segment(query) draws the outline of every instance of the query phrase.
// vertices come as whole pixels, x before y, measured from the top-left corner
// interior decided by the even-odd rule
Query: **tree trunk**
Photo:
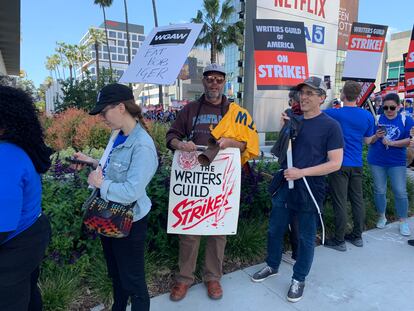
[[[216,63],[216,53],[215,40],[214,35],[211,42],[211,54],[210,58],[211,64]]]
[[[104,24],[106,39],[106,44],[108,52],[109,62],[109,66],[111,73],[111,78],[112,76],[112,64],[110,48],[109,46],[108,33],[106,21],[106,16],[105,9],[102,5],[102,7],[104,18]]]
[[[96,70],[97,84],[99,80],[99,45],[96,41],[94,45],[95,46],[96,60]]]
[[[72,73],[73,65],[69,63],[68,68],[69,66],[69,71],[71,83],[72,83],[73,75]]]
[[[126,25],[127,42],[128,54],[128,64],[132,63],[131,62],[131,54],[130,39],[129,34],[128,19],[127,4],[126,0],[124,0],[125,17]]]

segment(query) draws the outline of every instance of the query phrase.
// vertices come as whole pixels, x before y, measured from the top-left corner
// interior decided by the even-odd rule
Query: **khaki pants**
[[[191,285],[194,281],[194,272],[195,272],[198,254],[201,236],[189,235],[179,235],[179,272],[176,276],[176,281]],[[203,282],[214,281],[219,281],[222,275],[222,267],[226,242],[226,236],[206,236],[207,240],[206,246],[204,267],[203,272]]]

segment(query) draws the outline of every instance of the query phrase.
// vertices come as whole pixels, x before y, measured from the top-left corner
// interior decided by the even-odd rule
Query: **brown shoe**
[[[180,282],[176,282],[172,288],[170,294],[170,300],[175,301],[179,301],[183,299],[186,295],[187,291],[190,286],[184,283]]]
[[[221,299],[223,295],[223,291],[219,281],[208,281],[206,283],[208,294],[208,295],[211,299],[216,300]]]

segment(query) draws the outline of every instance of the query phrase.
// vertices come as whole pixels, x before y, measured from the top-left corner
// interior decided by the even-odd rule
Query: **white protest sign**
[[[187,23],[187,24],[172,25],[154,28],[146,38],[132,62],[118,82],[125,83],[147,83],[165,85],[169,85],[174,83],[182,67],[202,28],[202,24]]]
[[[388,26],[360,23],[353,22],[352,26],[344,68],[342,80],[353,80],[363,82],[375,82],[382,54],[385,44],[385,39]]]
[[[171,170],[167,232],[175,234],[208,235],[233,235],[237,232],[240,198],[240,184],[241,174],[240,151],[236,148],[228,148],[220,151],[209,166],[201,166],[197,158],[201,151],[189,152],[175,151]]]

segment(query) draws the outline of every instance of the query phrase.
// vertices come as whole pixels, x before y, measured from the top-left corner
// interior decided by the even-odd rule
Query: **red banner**
[[[404,68],[405,66],[405,71],[414,71],[414,26],[413,28],[411,38],[409,46],[408,53],[406,58]]]
[[[361,83],[361,92],[356,101],[357,106],[362,106],[372,93],[374,91],[375,87],[375,83],[365,82]]]
[[[405,91],[408,93],[414,92],[414,26],[413,28],[411,38],[407,55],[404,59],[405,59],[404,67],[405,71]]]

